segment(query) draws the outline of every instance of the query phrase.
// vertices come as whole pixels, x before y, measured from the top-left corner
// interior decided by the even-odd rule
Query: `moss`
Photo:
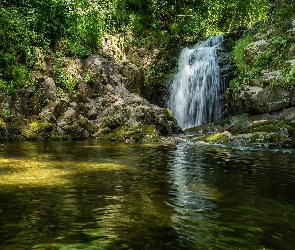
[[[175,119],[173,112],[169,109],[166,109],[170,117],[171,118]]]
[[[6,129],[7,125],[4,120],[0,117],[0,129]]]
[[[98,134],[97,138],[102,139],[113,141],[122,141],[128,138],[128,140],[137,141],[144,141],[148,142],[156,140],[158,136],[158,132],[154,125],[138,125],[136,126],[132,126],[130,127],[126,126],[122,126],[118,128],[111,130],[110,132]]]
[[[217,124],[216,125],[210,124],[202,124],[204,125],[199,125],[195,127],[190,128],[185,130],[186,133],[195,134],[205,134],[209,133],[220,132],[224,131],[224,129],[221,125]]]
[[[253,133],[253,134],[250,138],[250,142],[253,143],[257,143],[259,141],[260,135],[259,133]]]
[[[274,146],[278,147],[283,146],[290,146],[292,145],[292,141],[288,136],[284,134],[272,133],[255,133],[251,136],[250,141],[251,143],[258,144],[262,144],[266,146]]]
[[[251,124],[245,128],[234,130],[231,132],[234,134],[253,133],[257,132],[274,133],[281,133],[282,129],[283,130],[287,131],[284,133],[287,133],[291,135],[295,135],[295,124],[290,123],[292,122],[281,121],[277,120],[278,121],[268,121]]]
[[[46,138],[50,137],[52,130],[53,132],[54,125],[50,123],[45,123],[37,121],[34,121],[30,123],[21,130],[22,135],[26,138],[29,139],[39,139]]]
[[[220,133],[215,133],[215,134],[204,136],[198,137],[193,139],[193,141],[203,141],[209,143],[222,143],[220,144],[225,143],[227,143],[229,138],[226,134]]]
[[[7,125],[5,121],[0,117],[0,140],[6,140],[7,138]]]
[[[88,119],[84,118],[80,118],[77,122],[78,122],[79,126],[83,128],[91,134],[92,134],[96,131],[96,127],[90,123]]]

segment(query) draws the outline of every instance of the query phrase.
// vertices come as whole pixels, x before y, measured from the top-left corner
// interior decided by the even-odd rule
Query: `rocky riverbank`
[[[179,134],[183,132],[170,110],[158,106],[164,106],[165,98],[168,94],[169,79],[174,70],[172,60],[166,74],[156,74],[152,76],[146,73],[154,69],[157,62],[164,66],[168,52],[155,51],[148,47],[144,49],[121,51],[109,38],[105,40],[103,50],[85,58],[71,57],[63,54],[63,44],[56,44],[50,55],[44,56],[40,53],[32,74],[32,83],[13,94],[0,94],[0,140],[20,139],[31,140],[57,140],[95,138],[116,141],[165,141],[174,142],[178,139],[163,136]],[[227,88],[225,97],[222,101],[223,117],[230,117],[218,123],[201,125],[185,131],[190,140],[225,144],[274,147],[295,147],[295,141],[295,51],[294,46],[295,36],[295,21],[285,23],[285,28],[274,25],[268,29],[258,26],[248,30],[241,28],[230,34],[225,35],[223,50],[219,51],[219,62],[223,87]],[[147,96],[149,101],[142,97]],[[272,58],[273,52],[276,57]]]
[[[230,117],[219,123],[209,124],[199,126],[186,130],[193,141],[204,141],[210,143],[220,143],[236,145],[261,146],[268,147],[295,147],[295,141],[295,49],[294,45],[295,37],[295,20],[291,21],[287,21],[281,26],[274,24],[271,26],[262,25],[255,27],[248,31],[242,30],[243,35],[242,38],[236,41],[229,36],[228,44],[231,44],[232,48],[231,56],[236,62],[238,74],[230,83],[226,92],[226,105],[227,113]]]
[[[185,130],[191,141],[203,141],[208,143],[227,144],[231,145],[248,146],[277,147],[295,147],[295,106],[278,112],[258,114],[254,115],[244,113],[244,114],[233,116],[219,123],[202,125]]]
[[[167,109],[159,107],[150,103],[145,99],[127,90],[126,86],[134,81],[140,81],[141,76],[137,68],[126,60],[123,64],[117,64],[117,68],[111,67],[107,60],[97,55],[92,55],[84,59],[67,57],[59,58],[54,55],[47,61],[41,61],[43,71],[34,71],[34,78],[37,83],[34,88],[30,87],[22,89],[14,95],[2,95],[1,100],[0,131],[0,139],[4,140],[19,139],[39,140],[46,139],[73,139],[96,138],[120,141],[127,137],[137,141],[149,141],[158,140],[158,136],[180,133],[181,129],[178,125],[171,112]],[[130,78],[123,77],[119,72],[132,71]],[[65,88],[60,88],[62,82]]]

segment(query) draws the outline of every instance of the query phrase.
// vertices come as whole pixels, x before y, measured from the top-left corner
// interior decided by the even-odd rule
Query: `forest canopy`
[[[131,34],[135,41],[147,33],[157,37],[167,37],[177,43],[185,41],[194,42],[214,34],[229,32],[240,26],[250,27],[260,20],[267,20],[269,12],[269,1],[264,0],[155,0],[0,0],[0,89],[11,92],[28,84],[29,72],[36,64],[38,51],[45,52],[52,48],[57,42],[63,42],[67,49],[65,54],[83,57],[95,52],[100,45],[103,37],[109,34],[113,35],[125,33]]]

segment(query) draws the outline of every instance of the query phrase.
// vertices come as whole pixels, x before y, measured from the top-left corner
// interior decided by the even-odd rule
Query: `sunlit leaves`
[[[8,88],[12,89],[7,92],[13,92],[24,86],[24,82],[30,81],[29,77],[25,79],[18,79],[18,75],[23,78],[24,74],[19,74],[10,69],[18,69],[20,64],[25,66],[30,70],[34,69],[37,60],[36,47],[42,48],[44,52],[50,48],[55,48],[55,44],[63,41],[67,46],[63,52],[69,56],[87,56],[96,51],[102,42],[102,38],[108,34],[113,35],[127,33],[132,34],[136,40],[140,40],[145,31],[151,31],[178,44],[182,42],[193,42],[214,34],[228,32],[240,26],[251,26],[257,21],[265,19],[268,13],[268,0],[228,0],[183,0],[179,1],[161,0],[107,0],[26,0],[2,0],[0,7],[0,72],[1,82]],[[285,12],[289,11],[291,5],[285,5]]]

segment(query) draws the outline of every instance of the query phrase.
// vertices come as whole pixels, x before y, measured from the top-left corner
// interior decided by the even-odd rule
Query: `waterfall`
[[[180,126],[184,129],[192,127],[197,125],[219,121],[221,116],[221,94],[220,72],[216,52],[220,47],[223,40],[223,36],[213,36],[204,41],[200,42],[191,49],[187,48],[183,49],[179,59],[178,65],[179,69],[171,85],[170,96],[168,104],[168,108],[171,109]]]

